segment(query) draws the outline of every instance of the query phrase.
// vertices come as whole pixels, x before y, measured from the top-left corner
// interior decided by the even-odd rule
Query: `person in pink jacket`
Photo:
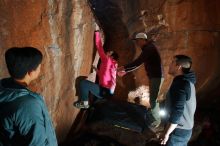
[[[116,79],[118,63],[117,62],[118,58],[118,54],[116,52],[112,51],[107,51],[105,54],[100,35],[100,32],[96,31],[95,34],[95,44],[101,60],[101,63],[99,69],[97,72],[99,80],[99,84],[97,84],[88,80],[84,80],[80,81],[79,87],[80,91],[80,100],[74,103],[74,106],[78,108],[89,108],[89,93],[92,93],[95,97],[100,98],[102,98],[110,96],[114,94],[114,92],[116,85]]]

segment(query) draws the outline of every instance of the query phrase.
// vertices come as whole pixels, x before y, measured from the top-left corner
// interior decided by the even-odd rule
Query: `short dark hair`
[[[13,47],[13,48],[8,49],[5,54],[5,59],[9,74],[10,74],[12,78],[19,79],[23,79],[28,72],[36,69],[42,61],[43,56],[41,52],[37,49],[32,47],[20,47],[22,48],[17,47]]]
[[[192,64],[192,60],[189,56],[183,55],[176,55],[173,57],[177,60],[176,61],[177,64],[182,66],[182,69],[183,73],[188,73],[190,71]]]
[[[118,61],[119,57],[120,56],[116,53],[118,52],[113,51],[113,53],[111,55],[114,60]]]

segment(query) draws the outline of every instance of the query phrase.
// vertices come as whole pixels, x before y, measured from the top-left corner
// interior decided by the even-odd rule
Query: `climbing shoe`
[[[89,104],[84,104],[84,101],[78,101],[73,104],[76,108],[84,109],[88,109],[89,108]]]

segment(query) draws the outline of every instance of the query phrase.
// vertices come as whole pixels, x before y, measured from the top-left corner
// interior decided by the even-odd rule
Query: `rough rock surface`
[[[56,0],[16,0],[10,1],[0,0],[0,49],[1,58],[0,65],[0,78],[8,76],[4,60],[4,53],[7,48],[15,46],[19,47],[24,46],[31,46],[39,48],[43,53],[44,57],[41,75],[39,80],[38,80],[32,84],[32,89],[43,94],[44,96],[54,123],[59,141],[63,140],[68,132],[79,111],[72,106],[73,101],[77,100],[77,96],[75,96],[75,79],[80,75],[88,75],[92,63],[93,51],[93,44],[94,18],[87,1],[77,0],[58,1]]]
[[[167,75],[168,65],[173,55],[181,53],[189,55],[193,58],[193,68],[196,72],[198,78],[197,83],[198,99],[199,105],[218,105],[220,93],[218,89],[220,85],[220,58],[220,17],[219,0],[153,0],[85,0],[67,0],[63,1],[51,0],[16,0],[10,1],[4,0],[0,0],[0,54],[1,58],[0,65],[0,78],[8,76],[4,60],[4,53],[7,48],[15,46],[31,46],[39,48],[44,53],[44,59],[40,78],[32,84],[32,89],[43,94],[54,123],[59,141],[63,141],[80,111],[72,107],[72,103],[77,100],[75,85],[77,76],[89,75],[94,56],[93,41],[93,32],[95,28],[95,21],[91,10],[87,2],[91,2],[95,8],[96,15],[100,23],[105,35],[105,48],[116,50],[120,55],[119,64],[122,65],[134,59],[140,52],[130,40],[134,32],[141,31],[147,31],[155,41],[159,48],[164,66],[165,78],[162,93],[165,93],[170,85],[171,77]],[[122,100],[127,100],[128,93],[141,85],[148,85],[148,81],[143,68],[118,79],[115,98]]]
[[[134,48],[134,43],[128,39],[132,37],[134,32],[145,31],[152,37],[159,49],[164,67],[165,81],[162,90],[162,94],[166,92],[170,84],[171,78],[167,73],[168,69],[168,66],[173,55],[182,53],[191,56],[193,60],[193,68],[197,75],[197,81],[198,101],[202,103],[207,95],[208,96],[213,99],[214,104],[216,101],[216,97],[220,95],[219,91],[217,90],[220,84],[219,71],[220,73],[219,65],[220,45],[219,41],[220,37],[219,31],[220,25],[220,20],[219,9],[216,7],[220,4],[219,0],[215,0],[208,2],[205,0],[198,0],[194,1],[188,0],[156,0],[152,1],[148,0],[138,0],[134,1],[130,0],[121,1],[115,0],[108,0],[104,1],[100,0],[90,0],[96,8],[95,11],[103,27],[106,37],[106,48],[116,50],[120,55],[119,64],[124,65],[139,55],[140,50]],[[149,85],[143,66],[142,69],[137,70],[127,76],[118,79],[117,93],[122,99],[127,98],[128,91],[133,90],[137,87],[143,84]]]

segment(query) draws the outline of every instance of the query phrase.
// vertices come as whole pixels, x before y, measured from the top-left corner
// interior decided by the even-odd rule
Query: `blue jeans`
[[[88,101],[89,99],[89,93],[90,93],[96,97],[100,99],[102,98],[111,96],[110,90],[106,88],[102,87],[99,85],[95,83],[88,80],[84,80],[80,81],[79,87],[80,89],[80,95],[81,101]]]
[[[192,130],[188,130],[176,128],[170,135],[169,139],[167,143],[167,146],[187,146],[188,143],[190,139],[192,134]]]

